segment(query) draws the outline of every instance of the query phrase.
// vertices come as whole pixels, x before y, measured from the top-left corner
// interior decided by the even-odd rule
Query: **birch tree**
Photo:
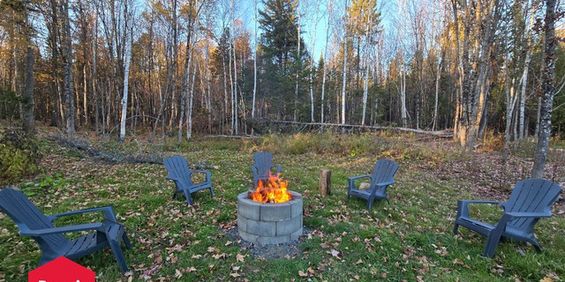
[[[257,35],[258,30],[257,29],[258,15],[257,0],[254,0],[254,42],[253,63],[253,83],[252,104],[252,109],[251,116],[253,120],[255,117],[256,100],[257,90],[257,54],[258,50]]]
[[[553,107],[553,101],[556,90],[555,85],[555,57],[557,42],[555,34],[555,25],[558,16],[556,11],[558,0],[546,0],[546,10],[543,30],[545,35],[543,55],[544,67],[542,75],[543,83],[543,93],[540,114],[540,127],[532,171],[532,178],[543,178],[545,164],[549,146],[549,140],[551,136],[551,119]]]
[[[180,109],[178,127],[177,142],[181,143],[182,139],[185,117],[186,107],[191,107],[187,103],[187,98],[190,91],[188,86],[193,87],[189,84],[190,80],[190,74],[192,63],[193,49],[192,51],[194,27],[198,20],[201,8],[202,8],[205,2],[203,1],[198,4],[198,0],[190,0],[187,5],[186,12],[186,19],[187,23],[186,28],[186,43],[185,47],[184,70],[181,86],[180,105]],[[187,133],[187,139],[190,139],[188,131]],[[189,109],[190,114],[192,114],[191,109]],[[192,122],[191,116],[189,121]],[[196,70],[192,71],[196,73]]]
[[[301,64],[301,33],[300,10],[300,0],[296,0],[296,7],[295,9],[297,13],[297,32],[296,36],[297,40],[297,44],[298,44],[296,56],[297,60],[294,64]],[[300,75],[301,67],[296,67],[295,82],[294,105],[294,110],[293,119],[296,123],[297,119],[298,103],[298,99]]]
[[[124,22],[125,49],[124,52],[124,70],[123,89],[123,93],[121,103],[121,110],[120,131],[119,138],[122,143],[125,139],[126,133],[126,126],[128,106],[128,99],[130,66],[132,54],[133,28],[134,23],[133,20],[133,13],[130,11],[134,8],[130,6],[128,12],[128,1],[124,1],[124,14],[130,14],[126,18]]]
[[[400,91],[401,117],[402,125],[404,128],[408,128],[407,117],[406,96],[406,73],[405,66],[403,62],[401,62],[400,67],[401,68],[400,73]]]
[[[526,94],[528,82],[528,77],[532,54],[532,37],[533,29],[535,21],[535,15],[538,5],[536,0],[532,0],[529,9],[529,13],[525,16],[529,17],[528,24],[526,28],[525,34],[526,40],[524,48],[526,49],[526,53],[524,61],[523,71],[520,80],[520,94],[519,101],[520,99],[519,110],[519,131],[518,138],[524,138],[526,134],[525,123],[525,112],[527,95]]]
[[[500,0],[493,0],[484,2],[473,0],[456,1],[452,0],[452,7],[455,35],[455,41],[458,65],[458,95],[456,103],[454,138],[458,140],[461,145],[467,148],[473,148],[478,137],[479,129],[483,114],[488,92],[487,78],[491,70],[489,61],[493,47],[494,37],[500,16]]]
[[[326,34],[323,58],[324,61],[322,79],[321,93],[320,112],[320,124],[325,122],[324,116],[325,108],[325,99],[326,81],[328,65],[328,51],[327,51],[329,43],[331,21],[332,11],[332,1],[327,1],[327,21]]]
[[[345,14],[343,19],[345,28],[344,29],[344,38],[343,67],[342,80],[341,101],[341,124],[346,124],[346,94],[347,76],[347,72],[348,42],[348,0],[344,0],[345,6],[344,12]]]

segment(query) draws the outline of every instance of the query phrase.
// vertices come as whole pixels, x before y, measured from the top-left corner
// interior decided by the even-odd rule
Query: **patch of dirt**
[[[231,240],[235,242],[240,246],[242,250],[248,250],[251,255],[260,259],[282,259],[280,258],[292,259],[302,255],[302,251],[299,247],[299,245],[312,231],[304,226],[303,231],[303,235],[297,240],[286,243],[273,245],[267,245],[263,246],[256,244],[249,243],[241,238],[238,233],[237,225],[233,226],[225,227],[221,229],[226,235]]]
[[[505,158],[500,152],[491,152],[487,153],[470,153],[466,159],[451,160],[445,163],[436,170],[432,172],[438,178],[444,180],[455,180],[460,179],[468,183],[472,183],[469,188],[471,193],[478,199],[488,199],[504,201],[507,200],[516,182],[530,177],[533,164],[533,160],[510,155]],[[563,190],[565,186],[565,161],[561,161],[557,157],[558,161],[550,162],[546,164],[545,178],[560,184]],[[563,193],[556,205],[555,215],[565,216],[565,201]]]

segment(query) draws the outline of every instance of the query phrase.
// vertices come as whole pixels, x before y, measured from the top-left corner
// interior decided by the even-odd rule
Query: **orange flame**
[[[290,201],[292,199],[292,195],[287,191],[288,182],[277,175],[269,174],[269,179],[259,180],[255,191],[249,193],[249,197],[254,201],[264,203],[282,203]]]

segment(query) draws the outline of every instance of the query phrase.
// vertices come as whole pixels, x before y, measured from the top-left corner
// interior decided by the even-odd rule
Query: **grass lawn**
[[[412,135],[392,136],[366,134],[358,136],[296,135],[287,137],[269,136],[255,140],[221,139],[199,139],[177,146],[169,145],[151,146],[132,141],[125,145],[97,143],[100,147],[124,150],[156,150],[183,155],[193,163],[202,163],[210,167],[216,196],[213,200],[205,190],[195,195],[195,206],[190,207],[182,200],[172,200],[173,184],[165,180],[166,173],[163,166],[146,164],[109,164],[97,161],[47,141],[42,142],[44,174],[32,180],[23,180],[19,187],[47,214],[112,204],[129,232],[135,248],[124,251],[132,274],[128,277],[122,276],[109,249],[81,259],[79,263],[96,271],[99,281],[134,280],[221,280],[282,281],[308,279],[315,281],[434,280],[456,281],[521,281],[547,279],[565,279],[565,219],[562,201],[556,206],[553,217],[538,223],[536,232],[545,252],[537,253],[530,246],[514,243],[501,243],[494,259],[481,257],[485,239],[463,228],[459,237],[451,234],[457,199],[482,198],[504,199],[510,194],[511,184],[528,174],[529,164],[527,159],[512,157],[503,163],[496,152],[463,153],[447,140],[419,140]],[[230,239],[222,230],[236,224],[236,196],[250,187],[252,178],[250,168],[253,152],[262,149],[273,150],[275,163],[281,164],[290,189],[302,193],[304,197],[304,224],[311,232],[299,246],[302,252],[296,257],[272,260],[257,259]],[[39,251],[33,239],[19,237],[16,227],[8,217],[0,213],[0,281],[22,281],[27,279],[26,273],[37,266]],[[346,197],[346,178],[350,176],[368,173],[377,158],[393,158],[401,164],[396,183],[389,191],[390,203],[378,202],[369,213],[364,202]],[[317,192],[319,172],[323,168],[332,169],[332,196],[320,199]],[[499,210],[483,207],[472,210],[475,215],[490,221],[496,221]],[[557,163],[558,157],[548,166],[554,168],[547,174],[558,182],[565,182],[562,163]],[[96,217],[76,217],[59,223],[95,221]]]

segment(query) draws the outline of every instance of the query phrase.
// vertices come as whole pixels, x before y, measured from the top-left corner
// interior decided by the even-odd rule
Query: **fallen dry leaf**
[[[238,253],[236,256],[236,260],[239,262],[244,262],[245,258],[245,256],[241,254]]]
[[[339,258],[340,252],[334,249],[333,250],[332,248],[330,252],[333,257]]]

